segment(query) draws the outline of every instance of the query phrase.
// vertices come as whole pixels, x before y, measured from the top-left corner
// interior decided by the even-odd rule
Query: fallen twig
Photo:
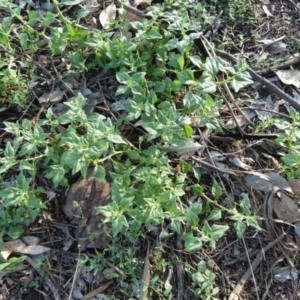
[[[139,17],[143,17],[144,15],[144,13],[142,11],[131,6],[123,3],[121,3],[121,1],[116,0],[114,1],[115,3],[118,7],[122,7],[128,11],[138,16]]]
[[[253,272],[254,272],[264,257],[264,253],[274,246],[275,245],[282,240],[285,235],[286,234],[282,234],[273,241],[271,242],[259,252],[255,259],[251,265],[239,281],[232,292],[231,293],[228,299],[231,300],[237,300],[239,299],[239,295],[242,290],[244,285],[251,275],[251,268]]]
[[[300,112],[300,104],[294,99],[289,95],[284,92],[268,80],[259,75],[253,70],[249,67],[248,66],[248,71],[254,81],[258,81],[259,82],[265,86],[271,91],[273,92],[279,97],[285,100],[286,101],[296,109]],[[238,61],[235,57],[228,53],[217,49],[214,49],[216,54],[217,55],[232,62],[236,63]]]
[[[115,281],[111,280],[90,292],[81,298],[81,300],[88,300],[92,299],[96,296],[101,293],[107,288]]]
[[[53,299],[57,300],[61,300],[58,289],[57,288],[53,283],[48,276],[44,276],[44,273],[38,268],[36,263],[29,257],[27,257],[26,260],[34,269],[39,275],[40,276],[44,279],[45,283],[50,289],[53,294]]]

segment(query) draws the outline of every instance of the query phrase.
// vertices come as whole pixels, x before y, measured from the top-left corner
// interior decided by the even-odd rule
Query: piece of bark
[[[109,182],[102,182],[92,175],[93,170],[91,168],[88,172],[86,180],[81,177],[71,188],[68,193],[65,205],[63,206],[63,210],[66,216],[70,218],[72,224],[78,225],[77,226],[74,233],[74,236],[78,243],[82,251],[86,250],[88,248],[104,249],[111,240],[109,236],[104,232],[111,233],[111,225],[107,223],[103,224],[103,216],[94,209],[97,207],[104,206],[111,202],[111,187]],[[108,164],[105,167],[106,171],[111,168]]]

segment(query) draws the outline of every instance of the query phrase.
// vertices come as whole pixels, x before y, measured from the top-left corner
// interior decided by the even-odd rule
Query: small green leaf
[[[238,238],[241,238],[243,235],[246,229],[246,225],[242,222],[240,221],[238,221],[234,223],[234,227],[237,234]]]
[[[212,187],[212,193],[216,201],[222,194],[222,190],[221,188],[215,180]]]
[[[149,40],[157,39],[161,39],[162,37],[162,36],[159,32],[159,27],[157,26],[153,26],[155,27],[151,27],[153,28],[149,30],[146,34],[146,38]]]
[[[30,163],[26,160],[22,160],[19,165],[20,170],[24,170],[28,171],[31,176],[34,177],[35,177],[35,176],[37,172],[36,167],[35,165]]]
[[[293,167],[298,166],[300,165],[300,156],[298,154],[294,154],[288,153],[290,154],[287,154],[281,158],[287,166]]]
[[[117,72],[116,77],[119,82],[125,84],[129,81],[130,77],[128,74],[128,70],[123,70],[119,72]]]
[[[19,35],[19,39],[22,49],[25,51],[28,47],[27,43],[29,38],[28,39],[28,35],[26,33],[22,33]]]
[[[183,99],[183,103],[186,108],[192,110],[198,109],[203,107],[204,103],[203,99],[199,96],[188,91],[185,95]]]
[[[15,159],[14,157],[10,158],[0,158],[0,174],[4,173],[5,172],[10,169],[10,168],[18,163]]]
[[[198,203],[193,203],[187,210],[187,221],[190,226],[195,227],[197,225],[198,225],[199,220],[198,216],[201,212],[202,209],[202,205]]]
[[[202,233],[207,236],[209,236],[212,231],[212,230],[210,226],[206,220],[205,219],[204,224],[202,228]]]
[[[166,85],[165,87],[165,82],[161,81],[163,82],[155,82],[154,87],[154,91],[158,93],[161,93],[165,91]]]
[[[130,150],[126,151],[131,160],[138,160],[140,159],[140,155],[138,151],[134,150]]]
[[[15,154],[15,152],[9,140],[6,144],[6,149],[5,147],[4,155],[7,157],[14,158]]]
[[[192,168],[192,166],[188,163],[186,161],[182,160],[181,163],[182,172],[184,173],[188,173]]]
[[[123,174],[122,173],[126,171],[126,169],[123,164],[119,164],[121,163],[114,161],[116,160],[111,161],[113,162],[113,167],[115,172],[119,173]]]
[[[86,68],[85,67],[82,54],[77,51],[76,51],[71,54],[70,59],[72,66],[78,70],[78,71],[82,71]]]
[[[247,225],[252,227],[258,230],[261,230],[261,228],[258,223],[257,221],[258,217],[256,216],[252,216],[246,219],[246,221]]]
[[[289,109],[289,114],[295,122],[299,121],[299,114],[291,105]]]
[[[118,144],[127,144],[122,138],[120,135],[114,134],[108,134],[107,136],[107,140],[110,142]]]
[[[58,187],[59,185],[63,186],[67,186],[68,184],[68,182],[65,175],[66,171],[65,171],[64,167],[63,167],[59,165],[52,165],[46,170],[45,175],[48,179],[51,179],[55,187]]]
[[[184,65],[185,61],[184,60],[184,56],[180,56],[177,58],[177,62],[179,66],[179,70],[183,70]]]
[[[178,39],[171,39],[165,44],[165,48],[166,46],[168,50],[177,49],[178,43]]]
[[[212,75],[210,74],[206,71],[204,71],[200,78],[199,82],[199,86],[196,91],[196,92],[200,94],[211,93],[215,93],[216,91],[216,85],[212,78]]]
[[[26,260],[26,256],[23,256],[15,258],[11,258],[5,263],[1,263],[0,266],[0,271],[7,274],[12,272],[15,271],[16,267],[24,261]]]
[[[216,208],[214,208],[210,213],[208,217],[207,218],[208,222],[209,220],[213,221],[220,220],[222,215],[222,213],[220,209]]]
[[[204,115],[200,117],[200,121],[199,126],[202,125],[207,127],[208,128],[214,130],[212,131],[222,132],[222,128],[221,128],[219,123],[218,118],[209,117],[209,116]]]
[[[12,17],[4,17],[2,20],[2,28],[4,32],[8,33],[9,31],[12,19]]]
[[[182,218],[171,218],[171,221],[170,226],[172,230],[179,234],[181,234],[181,230]]]
[[[157,109],[153,105],[148,102],[145,105],[144,111],[145,109],[145,115],[148,117],[150,117],[146,119],[150,121],[157,118]],[[145,118],[144,120],[146,121]]]
[[[189,51],[190,47],[189,47],[192,43],[191,41],[186,38],[184,38],[184,39],[178,42],[177,44],[177,48],[180,52],[182,56],[183,55]]]
[[[111,220],[111,216],[112,218],[113,213],[110,206],[108,205],[109,206],[95,207],[95,210],[101,213],[105,218],[104,223],[110,222]]]
[[[200,181],[201,177],[201,173],[199,168],[194,168],[193,166],[193,172],[195,177],[198,182]],[[202,191],[203,193],[203,190]]]
[[[196,195],[200,196],[202,195],[204,190],[203,187],[197,184],[198,185],[194,185],[193,187],[193,191]]]
[[[203,64],[201,59],[200,56],[190,56],[190,59],[192,63],[200,69],[201,69],[201,68]]]
[[[229,228],[229,226],[227,225],[222,225],[214,224],[213,226],[212,224],[210,236],[213,241],[216,241],[222,237]]]
[[[23,234],[24,230],[23,226],[19,225],[14,225],[16,226],[10,226],[8,230],[5,232],[10,238],[15,239],[19,238],[22,234]]]
[[[40,13],[35,10],[31,10],[29,13],[29,19],[28,23],[30,26],[34,26],[38,20],[39,21],[42,20],[42,17]]]
[[[79,9],[77,13],[77,18],[75,19],[79,20],[86,17],[90,14],[90,11],[83,9]]]
[[[130,197],[126,197],[124,198],[123,196],[120,202],[117,204],[119,205],[122,212],[128,211],[130,208],[132,203],[135,198],[134,196]]]
[[[85,157],[80,157],[80,159],[74,162],[74,166],[72,170],[72,175],[80,171],[81,174],[83,178],[86,178],[87,176],[87,171],[89,167],[90,161]]]
[[[24,143],[19,153],[19,156],[22,156],[27,155],[28,156],[37,151],[36,145],[31,143]]]
[[[291,123],[287,122],[286,120],[280,119],[275,119],[274,122],[274,124],[278,129],[283,130],[289,130],[291,127],[292,126]]]
[[[231,65],[231,64],[224,60],[219,57],[215,56],[217,57],[207,57],[205,64],[204,64],[206,69],[213,77],[217,75],[220,71],[224,73],[234,74],[235,72],[234,68]]]
[[[190,126],[185,124],[183,127],[182,135],[187,138],[190,138],[192,136],[193,132],[193,128]]]
[[[182,71],[177,73],[177,76],[179,80],[182,84],[193,84],[194,82],[194,74],[193,70],[189,69],[186,69]]]
[[[197,272],[193,274],[192,277],[193,281],[197,283],[199,285],[203,285],[203,283],[204,283],[206,279],[203,273]]]
[[[106,171],[104,167],[99,165],[96,165],[93,171],[94,176],[99,180],[103,182],[107,182],[106,181],[105,175],[106,177]]]
[[[246,194],[241,201],[240,206],[241,207],[244,214],[244,215],[249,216],[251,215],[250,208],[251,208],[250,201],[248,195],[249,194]]]
[[[48,10],[44,19],[43,24],[44,29],[46,28],[56,19],[57,15],[58,14],[53,14],[53,13],[49,11]]]
[[[190,232],[188,233],[181,236],[183,237],[181,237],[184,242],[185,247],[184,247],[186,251],[191,252],[195,252],[200,250],[201,248],[202,250],[202,241],[200,238],[196,237],[193,236],[192,232]]]
[[[237,92],[242,88],[247,86],[253,83],[253,82],[250,78],[250,76],[247,71],[246,73],[243,73],[235,75],[230,85],[236,93]]]
[[[71,168],[73,167],[75,162],[79,160],[81,158],[81,154],[77,151],[74,149],[69,150],[71,151],[65,151],[62,156],[61,159],[61,165],[65,165]]]
[[[0,44],[1,42],[4,46],[9,47],[9,38],[7,34],[2,30],[0,28]]]

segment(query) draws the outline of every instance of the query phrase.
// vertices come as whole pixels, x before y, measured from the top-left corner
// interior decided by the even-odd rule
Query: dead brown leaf
[[[300,221],[300,215],[299,211],[298,206],[295,200],[292,199],[283,193],[279,192],[277,194],[280,199],[276,198],[274,198],[274,204],[273,208],[279,219],[286,222],[291,223]]]
[[[102,215],[94,209],[97,207],[107,205],[111,200],[111,188],[109,182],[102,182],[92,175],[92,169],[90,169],[86,179],[81,178],[74,184],[72,186],[68,193],[66,202],[63,208],[65,215],[69,217],[72,224],[76,224],[77,226],[74,234],[76,239],[77,239],[82,251],[86,250],[88,248],[104,249],[110,241],[110,237],[104,232],[112,230],[108,224],[104,225],[102,221]],[[111,167],[108,163],[103,167],[108,171]]]
[[[116,19],[116,6],[113,2],[110,4],[100,13],[99,18],[100,22],[102,26],[102,27],[106,29],[111,21]]]

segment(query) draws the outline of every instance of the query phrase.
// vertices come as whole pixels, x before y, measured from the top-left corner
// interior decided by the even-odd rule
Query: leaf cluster
[[[215,181],[211,190],[214,199],[209,198],[201,185],[199,172],[186,162],[180,161],[182,172],[173,170],[171,158],[162,149],[165,144],[176,147],[192,136],[195,122],[216,132],[222,132],[219,113],[223,101],[216,93],[219,84],[215,78],[220,73],[225,74],[225,79],[236,92],[250,83],[244,62],[240,61],[235,68],[219,57],[204,58],[193,50],[194,40],[200,37],[199,24],[209,24],[211,20],[207,17],[205,7],[192,1],[165,1],[163,5],[152,5],[147,17],[138,22],[126,22],[120,10],[120,20],[111,23],[107,31],[89,28],[83,25],[87,12],[82,8],[78,10],[76,20],[70,20],[63,15],[58,2],[54,0],[55,13],[49,11],[44,14],[30,10],[27,20],[23,15],[22,7],[15,6],[8,1],[2,2],[11,14],[2,20],[0,31],[0,41],[8,50],[13,51],[13,44],[9,34],[16,29],[19,37],[17,41],[24,52],[33,53],[37,50],[37,43],[42,37],[48,44],[47,49],[54,55],[65,55],[69,57],[72,69],[81,72],[95,68],[114,72],[119,85],[115,95],[125,95],[128,100],[125,106],[126,116],[115,124],[111,120],[96,113],[87,116],[84,110],[86,100],[80,93],[65,103],[68,111],[58,116],[49,108],[44,119],[33,122],[25,119],[20,123],[5,122],[5,130],[14,136],[1,151],[0,163],[1,185],[0,200],[1,206],[0,215],[1,237],[6,235],[16,239],[23,233],[24,227],[32,222],[41,210],[47,208],[46,191],[36,186],[44,176],[56,187],[68,186],[68,175],[80,173],[85,178],[89,167],[94,167],[94,175],[104,182],[106,175],[102,163],[109,159],[113,164],[112,181],[112,202],[104,207],[96,208],[111,225],[114,242],[121,234],[132,242],[139,236],[143,236],[146,228],[165,228],[168,236],[179,234],[184,242],[186,251],[199,251],[205,242],[214,247],[230,226],[219,223],[223,214],[232,219],[238,236],[242,236],[247,225],[258,228],[256,220],[250,213],[250,203],[247,197],[242,200],[239,213],[237,209],[228,210],[216,201],[222,196],[222,190]],[[144,134],[140,136],[140,146],[134,146],[120,135],[120,125],[136,120],[140,123]],[[193,280],[203,286],[195,291],[199,295],[205,292],[215,295],[215,290],[200,283],[208,279],[211,283],[214,279],[209,272],[198,271]],[[3,87],[7,90],[10,76],[18,76],[14,72],[5,75],[7,80]],[[193,201],[183,201],[185,195],[198,197]],[[76,5],[77,1],[64,0],[60,4]],[[17,174],[13,180],[9,180],[10,173]],[[22,26],[16,27],[16,19]]]

